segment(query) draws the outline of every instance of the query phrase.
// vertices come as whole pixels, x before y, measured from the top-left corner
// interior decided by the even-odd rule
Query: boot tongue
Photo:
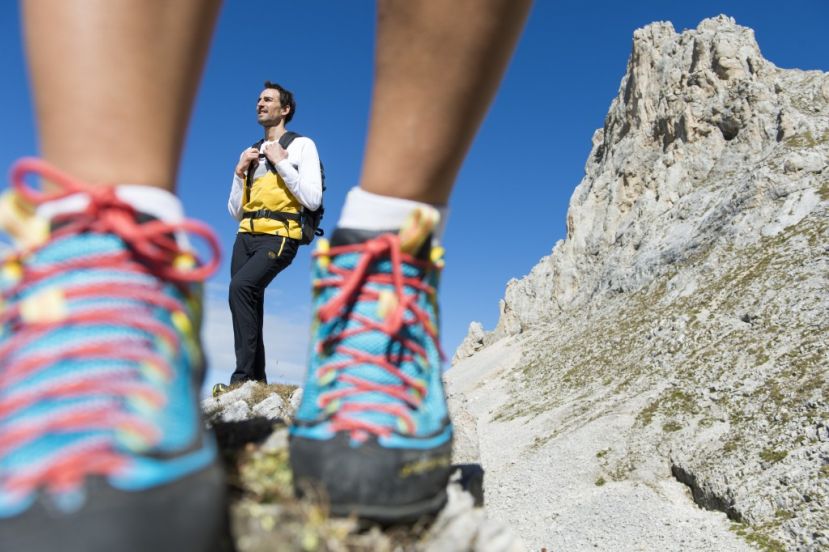
[[[330,244],[333,247],[361,243],[368,241],[381,235],[390,233],[397,234],[400,239],[401,249],[404,253],[410,254],[419,259],[429,260],[432,241],[433,230],[437,226],[440,216],[437,210],[428,206],[422,206],[413,210],[400,228],[384,230],[369,230],[342,228],[337,228],[333,233]]]
[[[399,231],[397,229],[379,230],[369,230],[345,228],[336,228],[333,233],[330,239],[330,243],[331,247],[357,244],[365,242],[384,234],[391,233],[395,234]]]

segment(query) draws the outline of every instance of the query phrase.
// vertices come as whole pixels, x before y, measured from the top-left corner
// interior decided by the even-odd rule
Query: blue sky
[[[827,0],[755,1],[716,1],[640,0],[632,2],[584,2],[569,0],[538,0],[497,97],[457,180],[445,242],[448,261],[441,288],[444,346],[450,358],[474,319],[490,330],[497,323],[498,303],[510,278],[523,276],[563,237],[569,196],[581,179],[594,130],[600,127],[624,73],[634,30],[656,20],[671,21],[677,31],[695,27],[702,19],[724,13],[754,30],[763,55],[779,67],[829,70],[829,44],[825,37],[829,16]],[[179,191],[189,215],[212,223],[226,250],[221,269],[208,284],[208,322],[205,332],[212,367],[208,383],[227,378],[233,363],[232,334],[226,304],[229,258],[235,227],[225,208],[233,166],[240,151],[261,136],[253,108],[263,80],[276,80],[295,92],[299,107],[290,128],[315,139],[326,168],[327,181],[325,229],[332,229],[347,190],[357,183],[365,138],[372,77],[374,3],[367,0],[307,0],[303,2],[228,0],[222,11],[193,114],[179,179]],[[299,382],[303,370],[310,314],[309,253],[307,246],[268,289],[266,334],[271,380]],[[12,1],[0,3],[0,65],[4,77],[0,92],[0,167],[8,167],[17,158],[38,152],[21,44],[18,6]],[[423,83],[424,92],[439,101],[439,80]]]

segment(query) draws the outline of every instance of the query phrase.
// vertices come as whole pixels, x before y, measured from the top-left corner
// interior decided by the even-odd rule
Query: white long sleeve
[[[288,157],[275,165],[276,170],[282,178],[289,190],[300,203],[310,210],[316,210],[322,202],[322,179],[319,156],[315,144],[310,138],[299,136],[293,140],[287,149]],[[234,173],[228,203],[228,211],[234,219],[241,220],[243,212],[243,196],[245,181]],[[266,163],[262,162],[256,169],[255,178],[262,176],[267,169]],[[261,152],[270,142],[264,142],[260,147]]]
[[[231,216],[236,220],[241,220],[242,214],[242,201],[244,184],[244,180],[234,173],[228,204],[228,210]]]
[[[301,204],[310,210],[315,210],[320,206],[322,199],[322,180],[319,156],[315,144],[310,138],[300,136],[294,139],[288,147],[288,157],[277,163],[276,169],[291,192]]]

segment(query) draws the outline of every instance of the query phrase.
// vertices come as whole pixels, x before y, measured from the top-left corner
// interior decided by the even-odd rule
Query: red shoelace
[[[79,435],[15,471],[1,474],[0,485],[10,493],[24,495],[43,485],[55,493],[77,487],[88,474],[115,475],[129,463],[128,453],[114,443],[114,433],[127,434],[145,450],[160,439],[160,430],[133,409],[125,408],[130,401],[152,408],[161,408],[168,399],[153,381],[169,381],[173,376],[172,360],[183,346],[178,332],[153,314],[159,308],[190,322],[184,302],[164,292],[163,283],[174,283],[186,298],[186,284],[205,280],[218,267],[220,252],[217,238],[207,226],[192,220],[171,224],[155,220],[138,223],[136,210],[118,198],[112,186],[90,186],[65,175],[39,159],[23,159],[14,166],[10,178],[17,194],[33,206],[81,193],[89,199],[85,209],[52,219],[55,228],[47,242],[17,253],[5,262],[18,265],[19,281],[1,294],[4,308],[0,316],[0,324],[12,330],[0,347],[0,391],[0,457],[52,434]],[[67,310],[59,317],[28,320],[19,297],[40,284],[49,289],[49,280],[82,269],[96,269],[138,277],[91,283],[73,282],[56,289]],[[42,266],[28,266],[26,261],[43,249],[82,233],[117,235],[126,247],[111,253],[81,256]],[[106,326],[128,328],[130,335],[91,337],[88,341],[23,353],[24,348],[36,349],[38,342],[55,330],[69,325],[79,328]],[[174,236],[181,232],[204,239],[211,253],[210,262],[200,265],[190,253],[190,267],[177,266],[176,260],[183,254]],[[60,362],[68,362],[74,369],[35,386],[13,389]],[[57,188],[46,192],[27,186],[25,176],[37,173]],[[98,298],[133,304],[129,307],[100,304],[71,309],[72,302]],[[59,399],[66,402],[37,415],[23,415],[25,408]],[[95,369],[78,369],[85,360],[95,365]]]
[[[402,252],[398,235],[384,234],[363,243],[334,247],[330,251],[313,253],[315,257],[354,254],[361,255],[353,270],[330,264],[328,269],[333,276],[315,281],[314,289],[336,288],[340,291],[318,310],[319,321],[324,324],[339,316],[347,316],[359,325],[328,336],[317,344],[318,355],[331,349],[347,359],[325,364],[318,369],[316,378],[323,381],[333,377],[350,387],[322,393],[319,398],[318,406],[324,410],[335,401],[371,392],[380,392],[396,399],[396,403],[376,403],[354,400],[341,403],[332,416],[332,431],[349,431],[352,435],[365,437],[367,433],[388,437],[395,429],[411,434],[416,430],[411,411],[421,405],[427,391],[426,381],[404,373],[399,366],[405,363],[427,364],[427,352],[423,345],[403,335],[401,331],[405,326],[420,324],[443,358],[436,329],[428,313],[418,303],[420,293],[434,298],[436,290],[420,277],[404,275],[403,263],[415,267],[420,275],[436,268],[433,264]],[[379,332],[402,344],[404,352],[393,356],[370,354],[342,344],[347,339],[366,332]],[[380,286],[385,290],[392,289],[393,305],[382,321],[376,321],[355,311],[354,304],[358,302],[381,302]],[[381,384],[347,372],[349,368],[362,364],[370,364],[381,368],[396,378],[401,384]],[[348,414],[371,411],[387,413],[402,421],[403,428],[392,428],[367,421]],[[371,267],[388,257],[391,264],[391,272],[372,272]],[[406,294],[406,287],[416,292]]]

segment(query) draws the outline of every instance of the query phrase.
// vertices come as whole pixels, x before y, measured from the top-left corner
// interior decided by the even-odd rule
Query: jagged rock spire
[[[603,125],[592,137],[593,146],[585,168],[585,176],[572,195],[566,222],[567,236],[525,278],[508,282],[497,330],[487,341],[514,334],[606,295],[638,290],[671,265],[723,238],[744,244],[798,221],[818,202],[807,181],[824,168],[829,137],[829,77],[819,71],[782,70],[763,58],[751,29],[737,25],[731,17],[720,16],[702,21],[696,29],[677,33],[669,22],[654,23],[636,31],[627,69]],[[773,195],[792,195],[780,223]]]

